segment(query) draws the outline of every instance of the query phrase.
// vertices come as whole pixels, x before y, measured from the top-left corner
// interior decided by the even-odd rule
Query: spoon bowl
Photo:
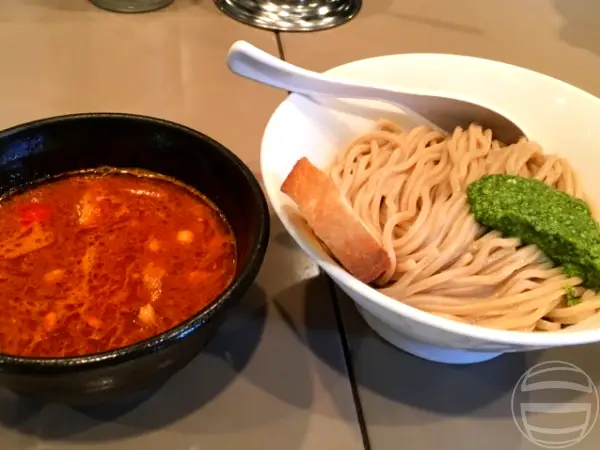
[[[317,95],[383,101],[401,106],[404,111],[419,118],[422,122],[449,134],[458,126],[465,128],[474,121],[485,128],[492,129],[496,137],[506,144],[511,144],[526,136],[523,130],[504,114],[464,98],[437,95],[433,92],[411,92],[393,87],[369,85],[365,83],[340,80],[333,77],[304,69],[284,61],[244,41],[236,41],[228,52],[228,66],[233,73],[269,86],[309,96]]]

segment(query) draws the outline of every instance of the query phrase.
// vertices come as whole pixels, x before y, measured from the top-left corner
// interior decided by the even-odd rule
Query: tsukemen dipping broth
[[[200,194],[185,186],[147,172],[129,173],[107,170],[65,176],[6,197],[0,203],[0,353],[32,357],[57,357],[83,355],[119,348],[156,335],[183,322],[212,302],[229,284],[235,275],[236,253],[234,236],[224,216]]]

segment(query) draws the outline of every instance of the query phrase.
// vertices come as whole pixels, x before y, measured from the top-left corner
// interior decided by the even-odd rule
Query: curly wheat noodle
[[[581,288],[581,279],[567,277],[560,268],[554,267],[536,246],[522,246],[518,239],[504,238],[497,231],[487,231],[471,216],[465,193],[468,184],[486,174],[512,174],[536,178],[573,196],[587,200],[576,173],[566,159],[544,154],[540,146],[524,139],[508,147],[493,139],[492,132],[473,124],[465,130],[458,128],[448,137],[426,127],[418,127],[406,132],[389,120],[379,120],[375,129],[353,140],[337,157],[330,170],[330,176],[370,231],[379,239],[390,257],[392,265],[376,282],[379,290],[392,298],[444,318],[497,329],[523,331],[559,331],[600,314],[600,297],[595,292]],[[574,306],[567,306],[565,283],[575,286],[582,302]]]

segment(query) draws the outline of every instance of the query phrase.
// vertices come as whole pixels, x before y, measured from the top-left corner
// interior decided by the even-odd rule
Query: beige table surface
[[[203,353],[151,397],[110,408],[77,409],[22,400],[0,389],[0,450],[51,449],[198,450],[210,449],[239,450],[293,449],[314,450],[357,450],[363,448],[327,282],[319,276],[316,267],[293,245],[276,220],[272,222],[272,237],[266,260],[255,287]],[[164,11],[141,15],[117,15],[98,10],[84,0],[0,0],[0,128],[45,116],[75,112],[112,111],[148,114],[182,122],[215,137],[241,157],[253,170],[257,170],[260,138],[269,115],[285,95],[230,75],[224,63],[227,50],[236,39],[246,39],[271,52],[277,54],[275,35],[240,25],[219,13],[209,1],[178,0]]]
[[[430,0],[366,0],[359,15],[346,25],[319,33],[281,34],[285,56],[292,62],[319,71],[354,60],[393,53],[452,53],[493,59],[525,67],[554,76],[600,96],[600,4],[593,0]]]
[[[388,54],[428,52],[453,53],[494,59],[530,68],[564,80],[600,96],[600,3],[592,0],[417,0],[366,0],[363,10],[352,22],[339,28],[319,33],[281,35],[285,60],[319,71],[357,59]],[[511,415],[511,393],[521,375],[538,362],[557,360],[569,362],[583,368],[600,389],[600,345],[503,356],[487,363],[463,367],[438,365],[417,359],[386,344],[367,328],[349,300],[338,292],[352,357],[351,369],[355,377],[370,448],[374,450],[526,450],[541,449],[519,434]],[[600,442],[600,423],[596,425],[582,442],[567,448],[577,450],[596,450]],[[571,405],[590,398],[576,395],[561,400]],[[554,426],[563,419],[563,426],[575,425],[567,419],[557,418]]]

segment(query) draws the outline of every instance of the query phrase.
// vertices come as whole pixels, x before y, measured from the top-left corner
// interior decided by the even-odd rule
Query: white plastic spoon
[[[515,143],[525,134],[518,126],[506,117],[486,107],[466,101],[446,97],[404,92],[400,90],[341,80],[322,74],[300,68],[259,49],[245,41],[236,41],[230,49],[228,56],[228,65],[231,71],[243,77],[277,88],[308,96],[323,95],[344,98],[366,99],[384,101],[399,105],[406,111],[422,118],[446,132],[452,132],[456,126],[467,127],[472,121],[492,130],[496,138],[507,144]]]

